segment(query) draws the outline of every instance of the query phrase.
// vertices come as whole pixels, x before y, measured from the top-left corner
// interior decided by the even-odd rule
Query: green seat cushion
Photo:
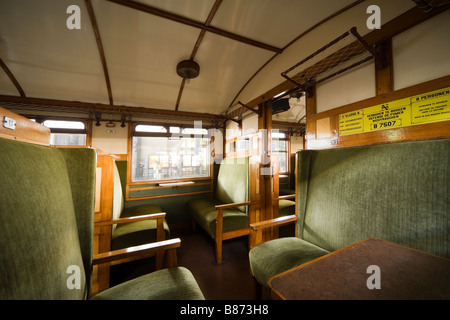
[[[290,215],[294,215],[295,213],[295,201],[287,200],[279,200],[279,215],[280,217]]]
[[[147,220],[118,224],[114,231],[111,246],[112,250],[115,250],[157,241],[156,240],[157,219]],[[124,209],[120,217],[122,218],[157,213],[163,212],[159,206],[149,204],[147,205],[141,205]],[[170,234],[169,226],[164,218],[164,225],[166,240]]]
[[[279,190],[279,194],[280,196],[285,195],[290,195],[295,194],[295,189],[283,188]]]
[[[329,253],[328,251],[296,237],[288,237],[271,240],[258,245],[251,249],[249,253],[249,258],[251,270],[253,275],[259,283],[267,287],[270,278],[280,273],[297,266]]]
[[[217,215],[215,205],[221,204],[219,201],[211,199],[194,199],[187,202],[186,207],[191,217],[213,238],[215,238],[215,220]],[[225,232],[242,229],[248,227],[249,223],[248,215],[236,208],[232,208],[223,210],[223,232]]]
[[[187,269],[183,267],[162,269],[117,285],[102,292],[93,297],[93,300],[204,300],[203,294],[191,272]]]
[[[159,207],[159,206],[151,204],[146,204],[142,205],[138,205],[133,207],[124,208],[120,216],[122,218],[130,217],[149,214],[160,213],[164,211]]]

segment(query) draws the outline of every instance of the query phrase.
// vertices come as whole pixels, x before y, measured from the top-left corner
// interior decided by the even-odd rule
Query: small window
[[[51,129],[85,129],[85,123],[84,123],[80,121],[72,121],[52,120],[44,120],[43,125]]]
[[[85,122],[81,121],[59,120],[44,120],[43,125],[51,129],[50,140],[50,145],[67,146],[87,146],[87,127]]]
[[[288,172],[289,168],[288,163],[289,158],[288,155],[288,141],[286,137],[286,134],[282,132],[272,132],[272,154],[278,156],[279,162],[279,172],[284,173]]]
[[[87,142],[86,141],[86,134],[80,134],[60,133],[51,133],[50,138],[50,144],[52,145],[65,146],[86,146]]]
[[[162,126],[150,125],[137,125],[135,129],[135,132],[139,132],[156,133],[167,133],[167,129],[166,128]]]
[[[197,128],[186,128],[182,130],[182,134],[187,134],[200,135],[204,135],[208,134],[208,133],[207,129]]]

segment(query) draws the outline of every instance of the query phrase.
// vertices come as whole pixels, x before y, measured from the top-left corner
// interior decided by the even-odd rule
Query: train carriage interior
[[[275,300],[450,299],[450,211],[449,207],[450,95],[450,0],[69,0],[0,0],[0,181],[0,222],[6,232],[0,232],[0,299],[24,300],[35,299],[118,299],[271,301]],[[371,256],[371,267],[350,254],[357,249]],[[423,272],[410,281],[401,276],[419,269]],[[263,315],[266,309],[249,310]]]

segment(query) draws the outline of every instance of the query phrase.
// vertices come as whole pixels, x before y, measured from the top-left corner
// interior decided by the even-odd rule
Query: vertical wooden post
[[[261,205],[260,220],[268,220],[278,217],[278,201],[274,201],[273,199],[278,196],[278,181],[275,182],[274,179],[278,179],[278,172],[273,171],[278,169],[277,160],[273,158],[271,154],[272,140],[272,110],[270,101],[266,101],[260,106],[262,112],[258,122],[258,126],[262,136],[260,175]],[[262,242],[267,241],[278,237],[278,229],[272,230],[264,230],[262,236]]]
[[[375,66],[376,74],[376,91],[378,95],[389,93],[393,91],[393,79],[392,56],[392,39],[389,39],[378,44],[375,49],[380,56],[383,64],[379,66]]]
[[[94,218],[94,222],[108,221],[112,219],[113,191],[113,178],[114,160],[110,155],[104,154],[97,154],[97,183],[95,211]],[[112,233],[111,226],[96,227],[94,223],[94,254],[110,251],[111,249],[111,239]],[[94,295],[108,288],[109,288],[110,265],[109,263],[105,263],[94,267],[93,276],[92,295]]]
[[[310,92],[307,93],[306,98],[306,130],[304,138],[305,142],[304,140],[305,149],[309,149],[309,140],[313,140],[317,139],[316,134],[316,122],[309,119],[311,116],[316,114],[317,112],[317,107],[316,90],[315,86],[314,86],[310,88]]]
[[[217,212],[215,230],[215,238],[216,256],[216,260],[217,264],[221,264],[222,260],[222,252],[223,232],[223,209],[219,208],[218,207]]]

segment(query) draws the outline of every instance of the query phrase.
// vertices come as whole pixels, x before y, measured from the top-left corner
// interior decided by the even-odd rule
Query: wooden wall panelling
[[[101,182],[97,185],[96,192],[96,199],[94,221],[94,254],[111,251],[111,243],[112,231],[110,226],[97,227],[95,223],[112,220],[113,190],[113,181],[114,159],[110,155],[101,153],[97,155],[97,181]],[[92,295],[94,295],[110,287],[109,286],[110,267],[109,263],[94,266],[93,273]]]
[[[262,207],[260,221],[269,220],[278,217],[278,202],[273,199],[278,198],[279,190],[279,186],[278,161],[277,157],[273,157],[271,153],[272,137],[271,133],[272,129],[272,110],[270,102],[266,102],[261,105],[262,111],[262,115],[258,120],[258,126],[261,136],[261,146],[260,155],[261,159],[260,170],[261,201]],[[261,232],[262,242],[270,240],[278,237],[278,228],[269,228]]]
[[[0,137],[37,144],[49,146],[50,144],[50,129],[36,122],[31,121],[26,118],[8,110],[0,107],[0,119],[1,123],[0,128]]]

